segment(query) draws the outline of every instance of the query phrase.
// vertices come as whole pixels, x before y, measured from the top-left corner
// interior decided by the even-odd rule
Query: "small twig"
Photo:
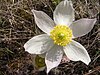
[[[21,40],[30,39],[32,37],[28,37],[26,38],[0,38],[1,41],[7,40],[11,41],[9,40]]]
[[[100,70],[100,66],[98,66],[91,71],[83,75],[89,75],[96,71],[99,71]]]

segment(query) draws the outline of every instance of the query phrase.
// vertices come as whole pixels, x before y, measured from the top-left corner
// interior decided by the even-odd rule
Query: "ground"
[[[34,9],[43,11],[47,14],[52,18],[53,12],[55,8],[57,5],[61,0],[0,0],[0,75],[47,75],[45,72],[45,70],[43,71],[38,71],[38,70],[34,68],[34,66],[32,62],[32,55],[27,52],[24,51],[26,50],[22,47],[25,43],[27,41],[31,38],[36,35],[42,34],[43,33],[36,25],[34,21],[34,17],[31,11],[31,9],[35,8]],[[87,50],[90,56],[92,61],[91,62],[88,66],[81,62],[75,62],[71,61],[67,63],[63,63],[61,64],[57,67],[51,70],[49,74],[48,75],[99,75],[100,73],[100,18],[99,13],[100,9],[99,0],[72,0],[74,6],[75,12],[75,18],[76,20],[82,18],[97,18],[97,22],[96,22],[94,27],[91,32],[90,32],[86,35],[76,39],[75,40],[81,43]]]

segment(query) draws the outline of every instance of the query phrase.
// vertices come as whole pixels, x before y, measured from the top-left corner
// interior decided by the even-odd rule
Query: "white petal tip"
[[[85,62],[86,65],[90,65],[88,64],[92,61],[91,60],[90,58],[88,62]]]
[[[31,11],[33,12],[37,10],[32,9]]]
[[[30,11],[34,14],[38,11],[34,9],[33,9]]]
[[[24,48],[26,52],[26,42],[23,47],[24,47]]]
[[[70,27],[72,29],[74,38],[83,36],[89,33],[93,28],[97,20],[96,18],[92,19],[84,18],[81,19],[74,22],[73,23]]]
[[[28,44],[26,42],[23,47],[24,47],[25,51],[29,52],[28,51]]]
[[[73,21],[75,19],[74,12],[73,4],[72,4],[71,0],[63,0],[65,1],[61,1],[57,6],[55,10],[53,16],[54,14],[54,20],[56,24],[68,25],[69,26]]]
[[[46,73],[48,74],[52,68],[50,69],[51,68],[47,68]]]
[[[97,18],[92,19],[94,20],[94,25],[97,20]]]
[[[72,44],[67,45],[64,49],[64,51],[68,58],[73,61],[81,61],[87,65],[91,62],[90,56],[89,55],[86,49],[79,43],[73,40],[71,43]]]
[[[49,72],[47,69],[46,73],[48,74]]]
[[[89,56],[88,58],[84,60],[80,60],[87,65],[90,65],[88,64],[92,61],[91,60]]]

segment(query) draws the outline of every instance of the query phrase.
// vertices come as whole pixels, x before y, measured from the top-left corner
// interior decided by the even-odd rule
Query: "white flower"
[[[32,55],[32,61],[35,68],[36,69],[40,71],[43,71],[44,70],[46,65],[45,64],[45,57],[43,55],[45,54],[41,55]]]
[[[32,54],[41,54],[45,53],[45,61],[47,68],[47,73],[53,68],[59,65],[61,61],[63,54],[65,53],[68,58],[73,61],[81,61],[88,65],[91,60],[85,48],[79,43],[73,40],[72,39],[72,38],[76,38],[84,35],[91,31],[96,21],[96,19],[89,19],[85,18],[75,21],[74,20],[74,11],[73,6],[71,1],[65,0],[61,2],[60,2],[56,8],[53,14],[54,18],[54,21],[46,14],[45,13],[41,11],[37,11],[33,9],[32,11],[34,15],[35,19],[35,21],[37,25],[40,29],[46,33],[47,34],[43,34],[36,36],[35,36],[27,42],[26,42],[24,46],[25,50]]]

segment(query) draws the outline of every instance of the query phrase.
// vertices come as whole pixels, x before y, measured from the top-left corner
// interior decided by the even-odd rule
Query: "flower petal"
[[[45,13],[41,11],[37,11],[33,9],[32,11],[34,15],[35,19],[35,21],[38,27],[43,31],[48,34],[49,34],[51,30],[52,30],[55,25],[54,21],[46,14]]]
[[[72,23],[74,24],[70,25],[70,29],[71,28],[73,32],[73,36],[76,38],[84,35],[91,31],[96,21],[96,19],[90,19],[84,18],[74,22]]]
[[[53,68],[59,65],[61,61],[63,54],[62,47],[55,45],[51,48],[52,49],[48,51],[45,58],[45,62],[47,67],[47,73]]]
[[[42,54],[49,50],[53,45],[53,41],[51,40],[47,34],[41,34],[43,35],[39,35],[32,38],[27,42],[26,42],[24,46],[25,50],[26,51],[32,54]]]
[[[74,19],[74,11],[72,2],[67,0],[63,0],[65,1],[60,2],[56,8],[54,12],[54,20],[57,25],[60,25],[58,24],[63,25],[68,25],[69,26],[72,22]]]
[[[72,41],[71,43],[64,47],[64,51],[68,58],[73,61],[81,61],[88,65],[91,60],[85,48],[79,43],[75,41]]]

